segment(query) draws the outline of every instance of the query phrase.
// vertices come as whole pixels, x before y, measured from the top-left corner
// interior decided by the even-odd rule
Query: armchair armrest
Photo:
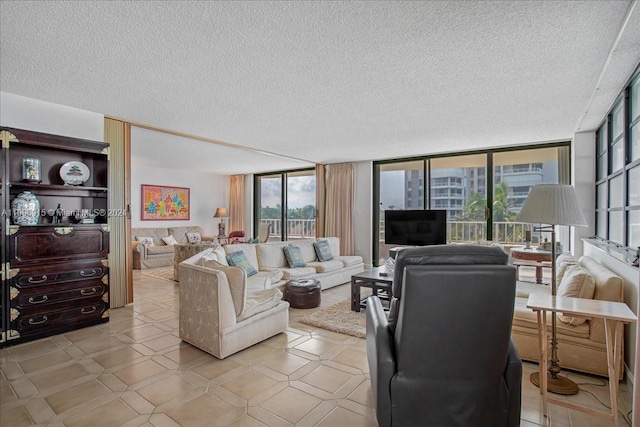
[[[147,246],[139,243],[138,241],[133,241],[132,244],[132,248],[134,252],[136,251],[141,254],[140,255],[140,259],[142,260],[146,260],[147,258]]]
[[[378,422],[381,427],[391,426],[391,401],[390,388],[391,380],[396,370],[392,338],[388,326],[388,320],[378,296],[371,296],[367,299],[366,320],[366,337],[367,355],[371,379],[372,390],[376,407],[376,413]]]
[[[518,352],[512,340],[511,340],[505,373],[505,379],[510,395],[507,425],[510,427],[520,425],[521,417],[521,393],[522,371],[522,362]]]

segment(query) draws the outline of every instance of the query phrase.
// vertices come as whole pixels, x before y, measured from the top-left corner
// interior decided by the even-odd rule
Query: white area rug
[[[366,316],[364,312],[357,313],[350,310],[350,299],[341,302],[317,311],[300,319],[299,322],[313,326],[361,338],[365,338],[366,334]]]

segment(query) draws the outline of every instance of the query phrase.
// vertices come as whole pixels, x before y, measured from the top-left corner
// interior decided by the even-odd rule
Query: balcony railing
[[[286,223],[287,239],[316,238],[316,219],[288,219]],[[260,223],[271,224],[271,241],[275,237],[278,241],[282,235],[282,221],[279,219],[262,219]]]

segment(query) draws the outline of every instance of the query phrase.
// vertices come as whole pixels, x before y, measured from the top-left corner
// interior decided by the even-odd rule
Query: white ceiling
[[[254,152],[166,135],[145,142],[146,166],[189,165],[190,169],[224,174],[261,172],[297,168],[313,164],[391,158],[430,153],[568,139],[577,131],[595,129],[640,60],[640,13],[635,1],[377,2],[299,2],[95,1],[73,2],[51,1],[0,1],[0,87],[2,91],[89,110],[136,123],[263,151]]]

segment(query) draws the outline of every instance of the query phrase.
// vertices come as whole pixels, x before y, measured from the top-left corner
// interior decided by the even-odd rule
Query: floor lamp
[[[582,212],[574,189],[571,185],[549,184],[533,186],[528,196],[516,219],[517,222],[540,224],[548,224],[540,227],[533,227],[537,231],[551,233],[552,272],[551,283],[552,296],[555,296],[557,291],[556,274],[556,241],[555,226],[560,225],[586,227],[587,223]],[[550,341],[551,347],[551,355],[549,360],[547,390],[554,393],[568,395],[578,393],[578,387],[575,383],[567,378],[558,375],[561,371],[557,354],[556,319],[555,313],[551,319],[552,336]],[[539,373],[535,371],[530,378],[532,382],[539,387],[540,382]]]

